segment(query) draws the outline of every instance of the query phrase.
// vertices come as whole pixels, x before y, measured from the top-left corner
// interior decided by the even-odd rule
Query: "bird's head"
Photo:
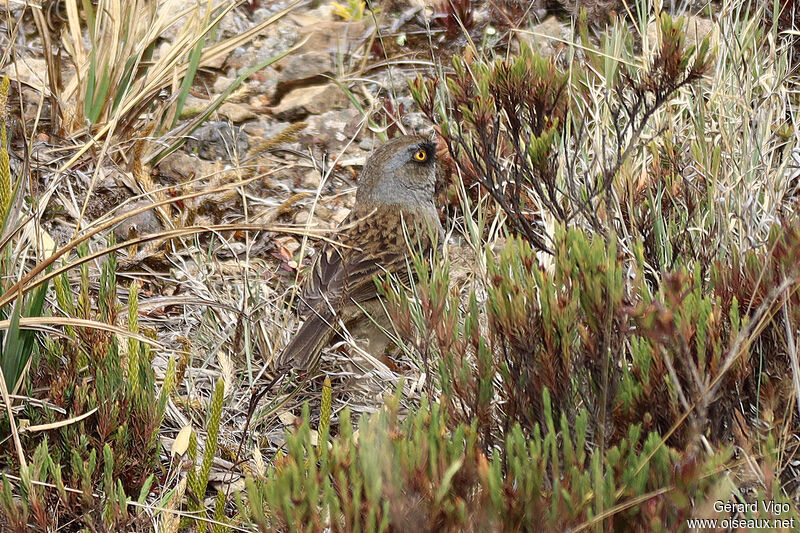
[[[395,138],[382,145],[368,158],[360,175],[356,201],[414,207],[432,207],[433,203],[436,178],[436,145],[424,137],[415,135],[409,135]]]

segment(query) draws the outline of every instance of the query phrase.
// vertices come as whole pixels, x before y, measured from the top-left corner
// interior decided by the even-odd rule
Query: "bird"
[[[293,370],[308,372],[316,367],[323,349],[339,332],[341,323],[350,330],[357,329],[377,330],[390,324],[380,299],[374,277],[391,273],[403,284],[408,284],[408,262],[414,249],[427,256],[441,250],[444,232],[434,201],[436,178],[436,145],[425,137],[417,135],[406,135],[392,139],[376,149],[366,161],[359,176],[354,206],[333,237],[324,244],[307,274],[299,301],[298,314],[306,320],[275,361],[279,371]]]

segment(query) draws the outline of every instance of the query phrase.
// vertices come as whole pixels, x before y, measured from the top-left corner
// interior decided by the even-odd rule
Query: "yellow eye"
[[[414,159],[419,162],[424,162],[427,160],[428,156],[427,152],[422,149],[418,149],[414,154]]]

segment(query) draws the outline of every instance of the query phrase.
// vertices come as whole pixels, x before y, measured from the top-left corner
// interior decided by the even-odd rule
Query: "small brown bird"
[[[277,369],[311,370],[318,362],[321,351],[338,331],[340,322],[351,330],[367,323],[378,329],[372,321],[387,327],[389,322],[378,296],[374,276],[393,273],[403,283],[408,282],[407,261],[415,249],[427,255],[442,245],[444,233],[434,204],[435,172],[435,144],[420,136],[405,136],[393,139],[376,150],[367,160],[360,176],[355,205],[331,242],[324,245],[308,275],[297,310],[306,321],[277,359]]]

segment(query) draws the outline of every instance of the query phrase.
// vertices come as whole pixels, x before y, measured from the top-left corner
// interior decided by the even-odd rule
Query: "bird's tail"
[[[312,313],[282,352],[277,359],[277,369],[294,369],[304,371],[310,370],[318,361],[322,350],[328,343],[335,332],[334,324],[335,318],[332,313]]]

